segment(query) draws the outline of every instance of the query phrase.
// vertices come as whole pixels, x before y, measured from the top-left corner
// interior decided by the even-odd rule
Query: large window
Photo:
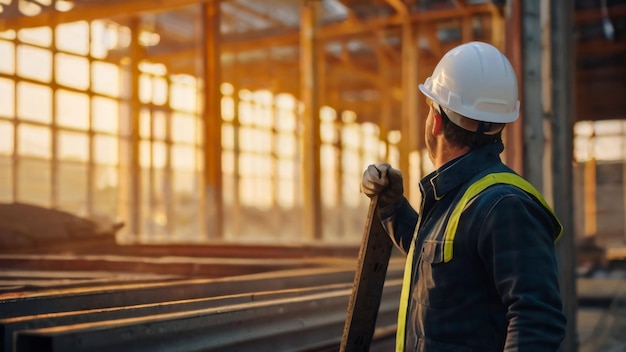
[[[225,239],[237,241],[296,241],[301,237],[303,212],[302,185],[302,104],[291,94],[266,90],[250,90],[227,82],[221,85],[221,141],[204,140],[203,101],[199,98],[204,85],[195,67],[180,66],[175,69],[149,55],[159,43],[159,35],[143,27],[138,27],[140,48],[131,49],[132,28],[110,21],[94,20],[0,33],[0,202],[21,202],[68,211],[76,215],[110,221],[125,221],[120,238],[146,242],[205,241],[204,218],[213,204],[205,204],[204,152],[221,146]],[[355,112],[323,107],[320,112],[320,156],[324,239],[355,239],[347,234],[360,236],[368,199],[359,193],[360,174],[368,164],[388,158],[398,159],[396,146],[382,142],[377,125],[357,122]],[[141,57],[132,57],[131,52],[142,52]],[[190,37],[195,46],[201,41]]]

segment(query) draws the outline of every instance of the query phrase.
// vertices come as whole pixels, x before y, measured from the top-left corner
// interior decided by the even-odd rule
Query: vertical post
[[[523,73],[522,77],[523,85],[521,104],[524,112],[524,148],[523,165],[525,178],[542,193],[543,187],[543,175],[542,164],[544,153],[544,115],[542,103],[542,65],[541,29],[540,25],[541,9],[539,0],[528,0],[522,2],[523,55],[522,59]]]
[[[240,75],[236,73],[235,76],[235,81],[232,83],[234,88],[232,96],[234,107],[234,114],[232,123],[233,125],[233,137],[234,135],[233,148],[233,196],[231,214],[231,221],[233,222],[231,228],[231,235],[234,237],[241,235],[241,229],[240,222],[242,219],[241,214],[240,191],[240,175],[239,160],[241,152],[240,149],[240,131],[239,106],[240,99],[239,96],[239,87]],[[237,70],[238,57],[235,53],[234,63],[233,63],[235,72],[239,72]]]
[[[421,151],[419,144],[418,132],[423,131],[424,125],[423,121],[418,119],[418,100],[423,99],[418,92],[418,50],[415,38],[416,38],[408,13],[405,13],[402,25],[402,54],[401,56],[402,78],[401,127],[402,134],[401,147],[400,169],[409,177],[404,177],[404,190],[411,190],[411,181],[414,177],[413,173],[419,172],[421,177],[423,166]],[[410,167],[410,154],[415,151],[420,151],[419,160],[420,166],[413,170]],[[406,194],[413,194],[413,191]]]
[[[622,166],[622,187],[623,195],[622,199],[623,213],[623,224],[622,222],[623,230],[623,240],[626,241],[626,122],[622,121],[622,131],[621,135],[622,143],[622,154],[621,158]]]
[[[597,219],[596,186],[596,161],[594,157],[584,163],[584,201],[585,237],[589,239],[595,239],[597,232]]]
[[[385,142],[385,151],[384,160],[388,162],[389,160],[390,151],[388,137],[390,131],[391,121],[393,117],[393,98],[391,94],[391,89],[387,88],[392,85],[389,79],[390,65],[387,59],[383,58],[383,55],[379,55],[380,61],[379,62],[380,67],[379,71],[382,78],[382,83],[379,87],[379,91],[381,95],[381,106],[380,129],[381,140]],[[393,165],[396,169],[399,165]]]
[[[553,195],[555,212],[564,226],[565,232],[557,247],[560,270],[560,283],[564,306],[564,310],[568,323],[566,337],[561,346],[561,350],[567,352],[574,352],[578,350],[577,327],[577,302],[576,297],[575,252],[573,226],[573,183],[572,179],[573,149],[573,89],[574,57],[573,28],[574,2],[567,0],[550,0],[551,33],[552,31],[551,52],[559,54],[551,56],[552,84],[552,130],[560,133],[555,133],[552,144]]]
[[[321,144],[319,111],[320,107],[318,87],[319,69],[318,42],[316,32],[319,10],[319,2],[315,0],[304,0],[301,10],[300,67],[301,74],[300,89],[301,100],[303,104],[302,120],[303,124],[302,145],[302,171],[304,216],[303,227],[303,234],[306,239],[321,239],[322,235],[321,216],[320,157],[320,148]]]
[[[139,63],[143,56],[143,50],[139,43],[140,25],[138,16],[133,16],[130,27],[132,36],[130,47],[130,53],[131,57],[129,71],[130,69],[130,164],[129,168],[130,186],[130,203],[129,207],[130,219],[130,231],[136,240],[140,240],[142,231],[141,225],[142,221],[141,216],[141,179],[140,156],[140,111],[141,107],[139,89],[139,76],[140,78]]]
[[[56,76],[54,67],[56,66],[56,52],[57,54],[55,35],[51,35],[51,39],[52,61],[51,80],[53,92],[53,97],[51,100],[51,144],[50,146],[51,150],[50,167],[51,177],[50,181],[51,185],[50,204],[50,208],[59,208],[59,185],[61,179],[59,174],[60,170],[59,165],[60,161],[59,156],[59,150],[58,143],[59,131],[57,127],[56,116],[56,99],[54,98],[56,87]],[[56,30],[56,25],[50,27],[53,34]],[[87,215],[92,215],[88,213]]]
[[[522,24],[521,13],[522,11],[521,0],[507,0],[508,11],[505,11],[506,16],[505,41],[504,50],[505,54],[510,61],[518,78],[518,91],[520,96],[521,106],[519,119],[512,123],[508,124],[504,131],[504,136],[506,147],[504,153],[504,157],[506,164],[517,172],[523,174],[524,149],[523,148],[523,130],[525,114],[524,103],[525,99],[523,95],[524,77],[522,74],[523,65],[522,56],[522,34],[521,36]]]
[[[220,47],[220,0],[210,0],[201,5],[203,10],[203,49],[204,53],[203,68],[203,109],[202,113],[204,133],[204,202],[205,216],[203,220],[207,238],[219,238],[223,236],[223,203],[221,153],[221,94],[220,90],[221,82]]]

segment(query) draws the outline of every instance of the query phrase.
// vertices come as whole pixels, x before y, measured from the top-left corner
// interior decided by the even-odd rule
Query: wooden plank
[[[393,246],[392,242],[382,225],[376,210],[377,198],[373,198],[370,202],[366,223],[359,254],[352,292],[350,298],[341,342],[340,351],[347,352],[368,351],[374,332],[379,309],[383,296],[383,289],[385,282],[387,269]]]

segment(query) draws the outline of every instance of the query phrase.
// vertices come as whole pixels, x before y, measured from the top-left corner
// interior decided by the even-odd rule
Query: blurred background
[[[565,235],[557,246],[566,314],[570,323],[563,351],[626,351],[626,93],[626,0],[265,0],[0,0],[0,300],[5,306],[0,321],[6,331],[5,350],[91,350],[112,348],[138,350],[166,338],[173,342],[163,350],[336,350],[370,200],[358,192],[362,172],[371,162],[386,161],[403,171],[406,196],[417,209],[420,201],[418,179],[433,170],[422,139],[427,106],[417,87],[430,75],[443,53],[462,43],[477,40],[492,43],[508,56],[517,73],[522,107],[520,119],[505,128],[503,161],[532,182],[545,196],[565,225]],[[180,317],[213,317],[208,305],[180,306],[180,301],[212,297],[215,306],[234,306],[232,323],[257,331],[267,309],[292,310],[262,335],[243,338],[222,325],[197,321],[181,332]],[[375,341],[381,351],[392,345],[402,257],[393,255]],[[87,313],[87,309],[119,309],[169,301],[176,309],[155,308],[109,316]],[[269,306],[250,307],[216,297],[248,294],[246,304],[263,293]],[[117,333],[158,322],[167,334],[131,334],[121,339]],[[337,313],[333,320],[320,325],[318,314],[301,306],[312,302],[331,304],[321,311]],[[199,326],[230,338],[221,345],[198,332]],[[236,276],[238,281],[219,292],[190,287],[210,287]],[[283,336],[293,321],[302,323],[296,335]],[[27,329],[14,321],[19,317],[33,319]],[[69,344],[78,335],[94,345]],[[76,326],[87,321],[101,328],[91,330]],[[84,295],[94,295],[89,304],[79,302]],[[33,318],[45,312],[54,318]],[[137,318],[135,326],[123,319]]]

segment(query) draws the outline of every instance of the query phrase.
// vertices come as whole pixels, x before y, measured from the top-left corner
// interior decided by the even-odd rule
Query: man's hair
[[[441,111],[442,123],[444,137],[453,145],[457,147],[468,147],[472,150],[491,143],[502,142],[501,131],[491,135],[469,131],[462,128],[453,123],[443,111]]]

